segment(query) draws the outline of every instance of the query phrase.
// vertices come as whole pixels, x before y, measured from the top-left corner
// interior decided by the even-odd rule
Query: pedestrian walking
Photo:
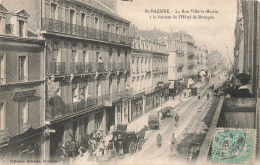
[[[207,100],[209,100],[209,93],[207,93]]]
[[[175,134],[173,132],[171,139],[171,152],[173,152],[174,151],[176,147],[175,148],[176,143]]]
[[[93,160],[93,154],[95,150],[93,145],[91,141],[88,148],[88,151],[89,155],[88,160],[91,160],[89,161]]]
[[[200,99],[200,95],[199,94],[198,99]]]
[[[177,128],[177,124],[179,120],[179,117],[177,113],[175,116],[175,125]]]
[[[159,132],[156,137],[157,145],[158,148],[160,148],[162,144],[162,137],[160,133],[161,132]]]

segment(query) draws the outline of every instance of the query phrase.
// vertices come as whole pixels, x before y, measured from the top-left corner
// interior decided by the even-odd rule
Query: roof
[[[103,12],[104,12],[110,15],[128,23],[130,23],[130,21],[128,21],[122,17],[117,14],[117,13],[110,9],[108,7],[101,3],[95,0],[74,0],[76,1],[87,5],[91,7],[102,11]]]
[[[18,15],[26,17],[27,17],[31,16],[23,9],[18,9],[14,11],[11,13]]]
[[[1,3],[0,5],[0,12],[2,12],[7,13],[8,11]]]

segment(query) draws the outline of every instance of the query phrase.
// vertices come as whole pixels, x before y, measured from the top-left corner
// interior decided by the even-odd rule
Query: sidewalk
[[[184,102],[190,99],[192,97],[184,97],[183,93],[182,91],[181,98],[181,102],[180,99],[180,95],[175,96],[174,100],[171,99],[173,98],[168,98],[170,99],[162,104],[162,105],[155,108],[144,114],[135,120],[128,123],[127,125],[127,129],[130,130],[135,130],[137,131],[141,128],[139,127],[143,128],[144,125],[147,125],[148,127],[148,118],[149,114],[153,112],[157,112],[161,109],[165,107],[170,106],[174,108],[175,107],[182,102]],[[205,85],[207,85],[203,83],[200,83],[195,85],[198,89]]]

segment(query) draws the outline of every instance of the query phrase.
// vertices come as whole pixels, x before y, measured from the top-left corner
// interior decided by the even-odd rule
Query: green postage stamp
[[[252,129],[243,129],[223,128],[216,128],[214,132],[214,134],[212,146],[212,163],[223,164],[242,164],[253,165],[255,161],[255,157],[256,135],[256,130]]]

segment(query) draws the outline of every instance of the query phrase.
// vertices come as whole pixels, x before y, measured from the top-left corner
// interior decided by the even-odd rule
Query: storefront
[[[132,107],[131,112],[131,120],[134,120],[143,114],[143,99],[141,94],[141,97],[139,97],[131,101],[131,109]]]
[[[150,93],[146,95],[146,99],[145,112],[147,112],[153,109],[154,107],[154,95],[153,94],[155,93],[151,92],[153,93]]]
[[[11,137],[8,139],[8,143],[2,144],[4,143],[0,143],[0,158],[3,160],[17,160],[26,161],[28,160],[33,161],[37,161],[41,160],[41,156],[43,148],[42,149],[42,145],[44,142],[44,132],[45,128],[34,129],[30,128],[28,130],[23,133],[16,136]]]

